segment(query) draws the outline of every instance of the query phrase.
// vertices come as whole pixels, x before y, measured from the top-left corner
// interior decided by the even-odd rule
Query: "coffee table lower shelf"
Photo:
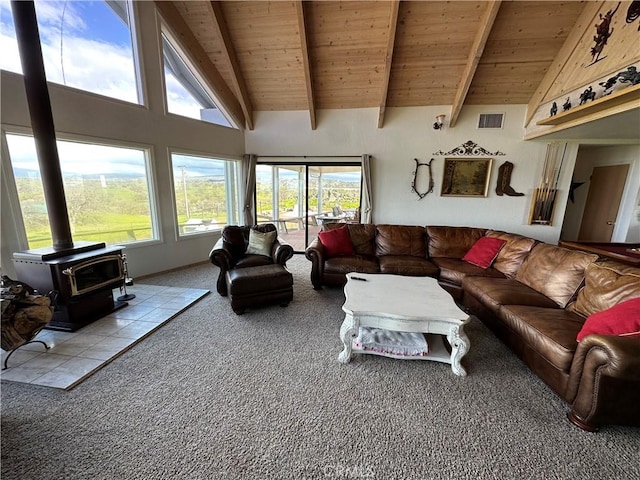
[[[418,359],[436,361],[451,364],[452,373],[459,376],[466,376],[466,370],[461,364],[461,360],[468,352],[470,344],[463,328],[469,319],[455,324],[449,324],[445,322],[436,321],[432,328],[427,328],[429,321],[422,322],[418,321],[414,325],[409,321],[410,326],[414,326],[413,331],[421,331],[425,335],[430,352],[426,355],[411,356],[403,355],[398,355],[364,349],[360,347],[355,347],[354,343],[360,326],[370,326],[398,331],[407,331],[399,328],[393,328],[395,323],[407,326],[407,321],[385,321],[384,319],[366,318],[361,322],[348,313],[340,329],[340,336],[344,347],[338,356],[339,363],[348,364],[355,354],[374,354],[391,358],[404,359]]]
[[[451,364],[451,348],[443,335],[433,334],[423,334],[427,342],[428,348],[428,353],[424,355],[399,355],[357,347],[354,340],[352,343],[351,354],[365,354],[376,355],[395,359],[414,360],[426,360],[435,361]]]

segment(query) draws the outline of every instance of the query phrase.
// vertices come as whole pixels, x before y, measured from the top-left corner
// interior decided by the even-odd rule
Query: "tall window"
[[[47,81],[135,103],[141,103],[137,82],[136,65],[131,29],[132,21],[129,2],[125,0],[91,1],[35,1],[36,12]],[[18,73],[22,73],[14,25],[9,1],[2,0],[0,4],[1,22],[0,47],[0,68]]]
[[[177,219],[180,236],[221,230],[225,226],[231,224],[237,224],[239,220],[239,163],[234,161],[174,153],[171,155],[173,172]]]
[[[117,244],[156,239],[151,204],[150,187],[151,181],[147,166],[147,154],[145,150],[58,140],[57,144],[59,153],[66,200],[73,240],[98,241],[110,244]],[[7,143],[30,249],[49,246],[52,242],[42,184],[33,136],[6,134]]]
[[[162,43],[166,94],[168,111],[175,114],[229,127],[233,126],[218,107],[203,83],[198,79],[194,69],[189,66],[185,56],[180,50],[176,43],[171,41],[168,36],[162,33]]]

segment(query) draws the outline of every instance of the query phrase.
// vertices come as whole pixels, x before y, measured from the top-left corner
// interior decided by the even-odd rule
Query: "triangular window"
[[[187,57],[181,51],[175,42],[170,41],[170,37],[162,33],[162,47],[164,64],[165,86],[168,112],[224,126],[235,128],[216,104],[208,90],[195,74],[195,70],[188,64]]]

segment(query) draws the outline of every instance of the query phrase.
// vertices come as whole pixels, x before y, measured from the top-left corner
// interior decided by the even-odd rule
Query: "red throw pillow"
[[[590,334],[612,335],[625,336],[640,336],[640,298],[635,298],[620,303],[606,310],[601,311],[588,316],[582,328],[577,336],[577,342],[581,341],[584,337]]]
[[[327,257],[331,257],[343,255],[353,255],[354,252],[349,233],[348,228],[346,226],[326,231],[322,231],[318,233],[319,239],[325,250]]]
[[[463,260],[469,263],[484,269],[490,267],[501,249],[505,245],[506,240],[485,236],[477,240],[468,252],[464,255]]]

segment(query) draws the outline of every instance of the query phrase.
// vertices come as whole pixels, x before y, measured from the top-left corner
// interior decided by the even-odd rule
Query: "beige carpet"
[[[453,376],[449,365],[438,362],[395,360],[377,356],[359,356],[346,366],[336,361],[341,348],[338,332],[343,318],[341,289],[312,290],[309,279],[310,262],[298,254],[288,264],[294,276],[294,299],[288,307],[270,306],[238,316],[232,313],[228,300],[215,293],[216,268],[208,264],[144,280],[150,283],[208,289],[212,292],[70,391],[2,381],[2,479],[135,480],[168,479],[448,479],[640,479],[640,428],[609,426],[594,434],[583,432],[568,422],[566,405],[516,358],[482,323],[473,318],[467,329],[472,348],[464,360],[468,377]]]

